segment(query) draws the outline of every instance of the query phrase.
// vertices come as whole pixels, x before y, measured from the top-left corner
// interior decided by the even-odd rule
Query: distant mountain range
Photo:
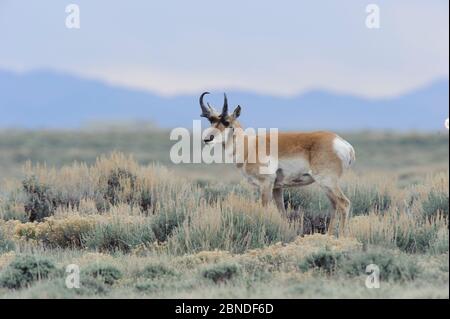
[[[192,119],[199,119],[200,111],[197,95],[182,95],[174,97],[164,97],[148,92],[110,85],[102,82],[50,71],[37,71],[19,74],[0,70],[0,128],[20,127],[25,128],[78,128],[89,122],[127,121],[134,120],[144,121],[149,120],[164,128],[183,126],[192,128]],[[433,131],[442,130],[444,121],[448,117],[449,95],[449,79],[443,79],[424,87],[394,98],[380,99],[369,99],[317,90],[289,98],[284,98],[239,91],[227,92],[231,108],[238,104],[242,106],[241,122],[246,126],[257,127],[275,127],[286,130],[302,130],[323,129],[347,131],[352,130],[379,130],[384,129],[400,131],[416,130],[421,131]],[[219,108],[222,104],[222,92],[214,92],[206,98]]]

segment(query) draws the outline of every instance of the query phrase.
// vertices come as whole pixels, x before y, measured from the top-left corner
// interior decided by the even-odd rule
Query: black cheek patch
[[[211,117],[209,120],[211,124],[219,123],[220,121],[220,119],[216,117]]]
[[[226,120],[221,118],[220,121],[225,127],[226,127],[230,126],[230,122]]]

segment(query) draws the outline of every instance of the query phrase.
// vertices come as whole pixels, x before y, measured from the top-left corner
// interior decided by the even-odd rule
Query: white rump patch
[[[334,150],[337,155],[341,160],[344,168],[349,168],[355,161],[355,153],[354,149],[351,144],[346,141],[337,135],[333,142],[333,146]]]

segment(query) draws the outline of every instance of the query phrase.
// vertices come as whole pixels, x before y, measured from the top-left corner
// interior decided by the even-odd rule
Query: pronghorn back
[[[278,157],[280,161],[297,158],[307,161],[312,171],[333,171],[339,176],[342,174],[343,170],[349,168],[355,161],[355,152],[352,146],[346,141],[335,133],[323,131],[315,132],[287,132],[278,134]]]

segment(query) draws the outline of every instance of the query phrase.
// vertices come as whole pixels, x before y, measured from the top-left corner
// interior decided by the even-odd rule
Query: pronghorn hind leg
[[[274,188],[273,191],[273,197],[275,201],[277,207],[279,211],[282,215],[287,216],[287,215],[284,203],[283,193],[283,189],[281,188]]]
[[[332,210],[330,214],[330,220],[328,228],[328,235],[333,235],[334,234],[336,218],[336,213],[338,213],[340,218],[339,235],[344,235],[345,231],[347,217],[349,212],[350,205],[350,201],[346,197],[338,185],[338,179],[330,176],[328,177],[315,176],[314,179],[324,190],[332,206]]]
[[[350,202],[347,198],[343,193],[339,186],[334,186],[336,187],[327,190],[327,195],[331,202],[333,206],[333,210],[338,213],[340,218],[339,225],[339,236],[344,236],[346,232],[346,223],[348,216],[350,208]],[[330,223],[329,234],[332,234],[334,230],[334,217],[332,223],[330,218]]]
[[[330,213],[330,219],[328,227],[328,235],[334,235],[335,226],[337,206],[337,202],[336,198],[333,193],[333,192],[328,189],[329,188],[324,187],[325,189],[326,194],[332,206],[332,209]]]
[[[273,185],[274,185],[273,181],[266,181],[260,185],[260,188],[262,203],[263,206],[268,206],[271,200],[272,200],[273,192]]]
[[[336,193],[338,200],[338,210],[340,214],[340,218],[341,218],[339,230],[339,235],[342,236],[346,235],[347,229],[347,221],[349,217],[350,207],[351,205],[349,200],[344,194],[340,188],[341,187],[337,187],[336,192]]]

